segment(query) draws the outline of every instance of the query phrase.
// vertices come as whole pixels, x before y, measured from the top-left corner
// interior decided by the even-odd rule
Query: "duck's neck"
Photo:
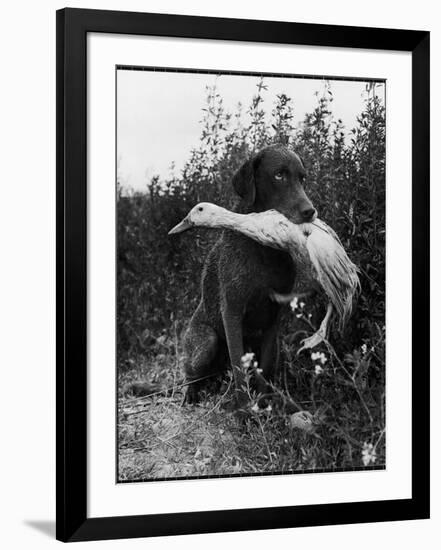
[[[233,212],[223,208],[219,208],[219,212],[215,219],[210,222],[211,227],[233,230],[244,234],[248,236],[253,236],[249,233],[252,233],[252,227],[250,227],[250,219],[248,214],[244,214]]]
[[[211,227],[216,227],[225,229],[229,229],[242,234],[265,246],[280,250],[290,251],[293,247],[297,250],[300,246],[305,244],[306,238],[299,226],[292,223],[281,214],[273,210],[265,212],[243,214],[230,211],[220,207],[218,213],[211,223]]]
[[[210,226],[219,228],[228,229],[239,233],[263,245],[279,250],[286,250],[286,235],[277,230],[277,226],[274,222],[274,218],[268,218],[268,213],[264,219],[265,213],[255,213],[243,214],[230,211],[222,208],[218,212],[216,218],[211,222]]]

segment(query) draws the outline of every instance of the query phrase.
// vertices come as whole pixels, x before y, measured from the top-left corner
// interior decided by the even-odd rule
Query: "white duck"
[[[339,328],[342,329],[352,312],[353,300],[360,286],[357,267],[349,258],[335,232],[321,220],[317,219],[312,223],[294,224],[278,211],[274,210],[246,214],[236,213],[210,203],[198,203],[180,223],[170,230],[169,234],[179,233],[195,226],[228,229],[241,233],[263,245],[289,252],[295,263],[297,275],[293,291],[289,294],[270,293],[271,297],[279,303],[286,303],[317,286],[323,289],[329,300],[326,314],[317,332],[303,341],[300,350],[313,348],[326,339],[329,324],[334,308],[339,320]]]

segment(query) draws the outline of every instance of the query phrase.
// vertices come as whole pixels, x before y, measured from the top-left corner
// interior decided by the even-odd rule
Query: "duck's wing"
[[[318,276],[319,282],[335,307],[340,320],[341,329],[351,314],[353,300],[360,287],[357,266],[351,261],[334,230],[319,219],[312,223],[315,227],[307,242],[307,247]]]
[[[341,246],[343,246],[340,239],[337,234],[333,229],[333,228],[328,225],[322,220],[318,218],[311,224],[323,231],[324,231],[334,238]]]

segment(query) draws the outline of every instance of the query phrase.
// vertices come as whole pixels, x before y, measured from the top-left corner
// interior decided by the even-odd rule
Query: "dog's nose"
[[[312,221],[316,214],[316,212],[315,208],[311,207],[307,207],[301,211],[301,215],[304,221],[307,222]]]

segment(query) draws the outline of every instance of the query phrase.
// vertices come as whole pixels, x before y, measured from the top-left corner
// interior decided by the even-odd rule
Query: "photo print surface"
[[[340,78],[331,76],[254,74],[116,66],[117,335],[117,482],[282,474],[377,470],[386,468],[385,395],[385,119],[386,81]]]

